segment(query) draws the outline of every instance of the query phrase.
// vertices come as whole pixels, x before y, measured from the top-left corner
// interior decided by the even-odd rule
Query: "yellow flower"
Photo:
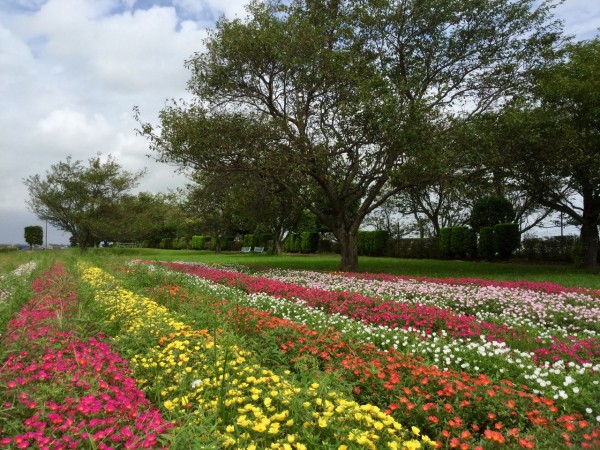
[[[414,434],[418,436],[420,433],[420,429],[414,426],[413,427],[412,425],[411,430]]]

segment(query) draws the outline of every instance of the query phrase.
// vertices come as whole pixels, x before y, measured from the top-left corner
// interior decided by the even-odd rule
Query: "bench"
[[[265,249],[264,247],[254,247],[254,248],[253,252],[258,253],[264,253]]]
[[[252,247],[242,247],[241,250],[241,252],[246,253],[250,253],[252,251]]]

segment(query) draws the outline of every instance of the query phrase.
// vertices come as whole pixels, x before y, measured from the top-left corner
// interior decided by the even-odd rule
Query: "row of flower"
[[[345,317],[369,326],[376,333],[372,343],[398,348],[404,352],[424,355],[433,364],[477,373],[483,369],[492,368],[530,384],[536,392],[565,400],[572,396],[578,406],[588,408],[587,401],[594,405],[600,400],[598,378],[598,343],[596,339],[562,341],[546,346],[536,337],[522,331],[518,336],[522,338],[516,340],[515,329],[479,321],[470,316],[436,306],[413,305],[374,297],[366,297],[355,292],[318,289],[261,277],[254,277],[241,273],[187,264],[170,263],[169,267],[206,278],[212,281],[240,288],[250,293],[266,293],[321,310],[331,317]],[[504,341],[492,339],[478,327],[494,328],[508,338]],[[581,392],[583,385],[589,385],[591,398]],[[519,350],[524,345],[538,346],[534,351]],[[426,326],[433,322],[438,331],[434,333]],[[406,321],[409,325],[399,326],[399,321]],[[513,302],[518,302],[518,298],[512,297]]]
[[[473,376],[454,370],[443,370],[425,363],[419,358],[408,356],[395,350],[383,351],[370,344],[357,343],[361,333],[338,333],[328,328],[338,320],[350,326],[351,320],[339,317],[327,322],[325,313],[303,305],[263,294],[247,295],[238,289],[219,286],[190,277],[174,280],[178,285],[167,291],[179,296],[179,301],[170,304],[205,301],[214,297],[213,310],[227,317],[236,330],[244,330],[251,335],[260,335],[263,342],[273,339],[277,339],[290,364],[309,364],[313,361],[326,371],[334,373],[352,385],[357,400],[371,399],[395,418],[418,426],[428,435],[435,438],[440,446],[470,448],[474,446],[506,443],[527,448],[537,444],[542,448],[557,448],[561,445],[578,445],[584,448],[600,444],[600,430],[578,413],[567,414],[550,399],[533,394],[526,386],[518,386],[507,378],[495,382],[486,375]],[[182,296],[179,286],[194,286],[201,292],[200,296]],[[318,329],[297,324],[305,320]],[[190,269],[179,265],[169,265],[181,269]],[[364,328],[363,336],[368,335],[368,329]],[[227,302],[218,301],[225,296]],[[593,411],[588,407],[587,416]]]
[[[342,290],[356,292],[366,296],[415,304],[432,305],[462,314],[473,316],[482,321],[505,324],[513,328],[524,327],[529,333],[537,336],[544,342],[552,341],[553,336],[559,336],[563,339],[567,336],[579,335],[582,339],[597,336],[600,329],[600,302],[594,293],[569,290],[558,292],[547,292],[546,285],[527,284],[528,289],[522,288],[522,283],[511,284],[504,282],[497,284],[487,281],[483,286],[475,282],[458,284],[440,283],[432,279],[422,280],[386,277],[382,279],[370,277],[360,274],[327,274],[311,271],[295,271],[274,270],[260,274],[264,277],[312,288],[338,291]]]
[[[542,324],[534,329],[523,326],[509,326],[503,321],[478,320],[476,311],[470,314],[434,304],[427,304],[427,294],[412,296],[413,301],[405,301],[401,298],[384,298],[380,296],[367,296],[351,289],[337,290],[344,284],[332,275],[322,274],[319,283],[311,284],[300,276],[284,281],[195,265],[180,264],[178,268],[217,282],[239,287],[250,293],[262,292],[281,297],[299,300],[308,305],[319,308],[331,314],[338,314],[373,325],[394,328],[415,329],[426,335],[439,334],[464,341],[472,340],[479,341],[483,335],[485,340],[505,343],[510,349],[532,352],[534,361],[539,365],[559,363],[575,363],[585,368],[600,361],[600,341],[594,337],[579,337],[571,335],[547,335]],[[514,290],[507,289],[497,293],[498,302],[508,297]],[[600,318],[596,302],[589,305],[590,316]],[[519,296],[511,296],[509,304],[519,304]],[[433,298],[442,304],[446,298],[441,294]],[[469,301],[469,293],[462,293],[458,298]],[[595,334],[595,331],[585,328],[583,334]],[[327,277],[331,277],[333,281],[327,285]],[[445,285],[430,283],[436,287]],[[302,282],[309,285],[303,287]]]
[[[163,420],[159,411],[149,403],[130,375],[127,363],[101,338],[79,339],[75,324],[80,320],[75,278],[57,264],[33,282],[34,295],[9,323],[1,342],[4,358],[0,367],[0,447],[19,448],[62,449],[88,447],[100,449],[120,448],[159,448],[160,436],[172,426]]]
[[[287,370],[277,371],[260,364],[252,353],[242,347],[237,336],[226,330],[206,330],[186,324],[186,317],[158,304],[150,298],[119,287],[117,279],[98,268],[86,267],[81,277],[94,288],[94,300],[101,306],[109,323],[118,324],[114,342],[138,350],[131,358],[132,368],[138,384],[165,412],[180,427],[195,425],[212,431],[211,436],[196,434],[193,445],[200,449],[207,438],[217,447],[295,449],[318,448],[399,448],[410,449],[433,447],[431,442],[417,427],[404,428],[390,415],[370,403],[359,404],[350,397],[314,380],[302,380]]]
[[[36,268],[37,264],[34,261],[26,263],[20,265],[13,270],[7,273],[0,273],[0,305],[7,301],[13,292],[16,282],[21,281],[26,281],[28,275]]]

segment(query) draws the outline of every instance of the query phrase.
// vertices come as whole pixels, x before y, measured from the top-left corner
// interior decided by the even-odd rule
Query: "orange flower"
[[[519,439],[519,441],[518,441],[521,446],[528,449],[531,449],[535,447],[535,444],[532,442],[525,439]]]
[[[516,403],[514,400],[509,400],[507,403],[508,407],[511,409],[513,409],[515,407]]]
[[[490,430],[485,430],[484,435],[485,438],[499,443],[501,444],[505,442],[505,439],[503,435],[499,432],[494,431]]]

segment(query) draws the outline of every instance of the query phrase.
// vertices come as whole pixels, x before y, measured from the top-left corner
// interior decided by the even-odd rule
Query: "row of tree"
[[[553,1],[522,0],[466,1],[353,0],[278,0],[250,3],[246,19],[221,20],[207,38],[204,51],[193,55],[187,64],[192,73],[188,86],[195,98],[190,102],[172,102],[159,113],[159,126],[142,121],[137,110],[138,132],[146,137],[157,159],[192,174],[193,182],[180,205],[202,229],[200,233],[220,237],[269,217],[269,228],[277,247],[309,210],[320,228],[331,232],[341,247],[341,270],[355,270],[358,265],[357,236],[366,219],[379,213],[384,220],[396,214],[412,215],[418,223],[428,222],[436,236],[442,227],[465,224],[475,201],[487,196],[508,198],[516,210],[516,218],[524,232],[553,211],[562,212],[581,228],[584,265],[596,267],[600,202],[600,38],[574,44],[562,35],[561,24],[552,17]],[[91,235],[85,214],[71,231],[81,242],[114,234],[117,226],[100,227],[101,217],[117,217],[138,207],[142,225],[154,219],[139,197],[120,196],[142,175],[117,176],[106,193],[134,203],[128,208],[117,208],[108,215],[106,201],[92,202],[90,209],[99,218]],[[51,203],[52,172],[69,172],[67,166],[82,168],[72,162],[54,167],[46,179],[28,178],[32,209],[55,225],[43,207]],[[87,201],[99,192],[84,190],[74,179],[72,189],[83,194],[64,210],[77,209],[79,201]]]
[[[230,177],[253,179],[314,214],[322,225],[331,231],[341,246],[341,269],[357,269],[357,234],[366,217],[390,203],[420,219],[427,218],[436,233],[444,226],[455,224],[473,200],[489,194],[510,198],[517,207],[520,218],[542,218],[554,210],[564,213],[580,226],[586,266],[596,266],[600,209],[600,88],[600,39],[573,44],[562,35],[561,24],[552,17],[553,2],[529,0],[460,1],[356,0],[276,1],[250,3],[246,19],[220,20],[205,42],[205,51],[196,54],[186,63],[193,74],[188,85],[194,101],[169,103],[160,113],[160,126],[140,121],[139,132],[147,137],[157,159],[195,172],[203,187]]]

